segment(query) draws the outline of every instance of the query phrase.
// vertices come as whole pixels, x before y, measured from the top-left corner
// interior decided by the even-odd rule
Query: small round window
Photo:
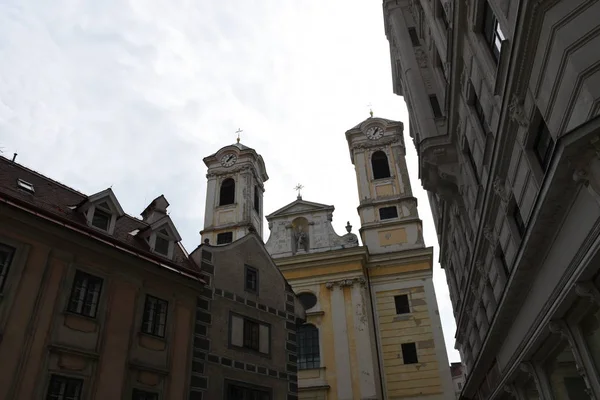
[[[303,306],[304,306],[305,310],[309,310],[315,306],[317,302],[317,298],[314,294],[310,293],[302,293],[298,295],[298,297]]]

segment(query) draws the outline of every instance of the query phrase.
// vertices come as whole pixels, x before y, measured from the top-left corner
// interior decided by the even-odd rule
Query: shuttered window
[[[270,354],[270,326],[255,320],[242,317],[238,315],[232,314],[230,320],[231,326],[230,339],[230,343],[232,346],[244,348],[256,351],[265,354]]]

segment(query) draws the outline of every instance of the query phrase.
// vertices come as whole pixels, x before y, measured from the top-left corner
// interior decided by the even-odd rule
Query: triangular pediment
[[[334,210],[334,206],[323,204],[311,202],[299,199],[277,210],[266,217],[267,220],[275,219],[275,218],[292,215],[309,213],[321,211],[325,212],[328,211],[332,212]]]

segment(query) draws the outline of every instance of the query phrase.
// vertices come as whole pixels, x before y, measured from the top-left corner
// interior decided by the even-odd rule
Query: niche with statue
[[[293,254],[300,252],[308,252],[310,246],[309,227],[308,220],[303,217],[297,217],[292,222],[292,250]]]

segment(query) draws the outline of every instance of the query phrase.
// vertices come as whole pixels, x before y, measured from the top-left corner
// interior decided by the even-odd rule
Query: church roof
[[[266,216],[266,219],[269,220],[278,217],[296,214],[303,214],[307,212],[322,211],[333,211],[335,206],[318,203],[306,201],[299,197],[298,199],[291,203],[281,208]]]
[[[375,117],[369,117],[362,121],[352,128],[348,130],[350,130],[359,129],[364,123],[368,121],[377,119],[378,120],[393,124],[400,123],[399,121],[396,121],[383,118]]]

